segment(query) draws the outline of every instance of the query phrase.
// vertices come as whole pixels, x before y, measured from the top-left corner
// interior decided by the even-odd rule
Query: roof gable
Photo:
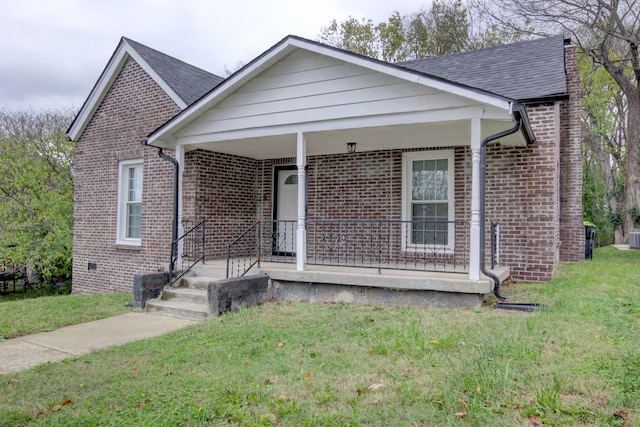
[[[321,55],[374,72],[394,77],[408,82],[412,82],[454,95],[470,99],[474,101],[504,110],[510,110],[511,106],[510,100],[500,95],[492,94],[480,89],[456,82],[452,82],[438,76],[427,75],[407,68],[398,66],[312,41],[295,36],[288,36],[228,78],[221,84],[158,129],[149,136],[150,143],[172,139],[175,134],[236,91],[245,84],[294,52],[302,50]]]
[[[460,53],[397,63],[397,65],[423,73],[440,77],[458,83],[474,87],[524,103],[537,100],[566,96],[567,92],[564,59],[564,36],[554,36]]]
[[[75,141],[80,135],[88,123],[118,75],[127,59],[131,58],[136,61],[155,82],[161,87],[180,109],[184,109],[221,82],[222,78],[195,67],[136,42],[123,37],[84,103],[67,131],[70,138]]]
[[[187,105],[191,105],[195,101],[223,81],[223,78],[191,65],[141,44],[132,40],[124,38],[155,71],[176,93]]]
[[[471,99],[376,71],[331,57],[303,49],[297,49],[235,90],[212,107],[202,112],[191,122],[175,133],[176,139],[182,143],[199,143],[246,137],[249,133],[256,134],[292,130],[291,126],[311,132],[330,127],[334,129],[353,126],[356,121],[361,127],[365,122],[380,123],[383,116],[394,115],[394,120],[406,123],[417,120],[426,121],[438,111],[446,111],[449,119],[463,115],[502,114],[509,117],[507,112],[477,102]]]

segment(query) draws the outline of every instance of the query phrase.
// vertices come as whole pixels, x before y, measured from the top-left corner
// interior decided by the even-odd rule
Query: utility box
[[[629,248],[632,249],[640,249],[640,231],[635,230],[635,231],[629,233]]]
[[[596,227],[593,223],[585,222],[585,259],[592,259],[593,257],[594,240],[595,240]]]

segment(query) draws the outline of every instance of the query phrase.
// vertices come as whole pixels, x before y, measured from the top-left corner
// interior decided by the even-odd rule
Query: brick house
[[[179,237],[204,220],[203,252],[211,264],[230,255],[231,275],[243,274],[236,264],[254,264],[280,283],[328,284],[461,293],[483,297],[509,275],[516,280],[545,281],[551,278],[560,260],[577,261],[584,258],[580,137],[580,88],[574,48],[559,36],[397,64],[390,64],[290,35],[224,80],[124,38],[67,133],[77,143],[76,166],[73,291],[78,292],[130,291],[134,273],[158,271],[193,256],[187,237],[172,246],[172,226]],[[178,170],[174,193],[174,166],[158,156],[160,150],[176,159]]]

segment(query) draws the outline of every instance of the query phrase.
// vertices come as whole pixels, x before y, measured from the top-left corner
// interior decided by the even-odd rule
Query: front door
[[[274,217],[277,221],[274,225],[272,244],[273,253],[279,255],[295,255],[296,249],[297,209],[298,179],[297,170],[290,167],[276,169],[275,190],[275,208]]]

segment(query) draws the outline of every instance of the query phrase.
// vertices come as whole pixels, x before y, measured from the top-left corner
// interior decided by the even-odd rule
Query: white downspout
[[[306,244],[306,202],[307,198],[306,189],[306,140],[303,132],[298,132],[297,137],[297,160],[298,192],[297,196],[298,210],[298,224],[296,236],[296,267],[297,271],[305,271],[307,249]]]

